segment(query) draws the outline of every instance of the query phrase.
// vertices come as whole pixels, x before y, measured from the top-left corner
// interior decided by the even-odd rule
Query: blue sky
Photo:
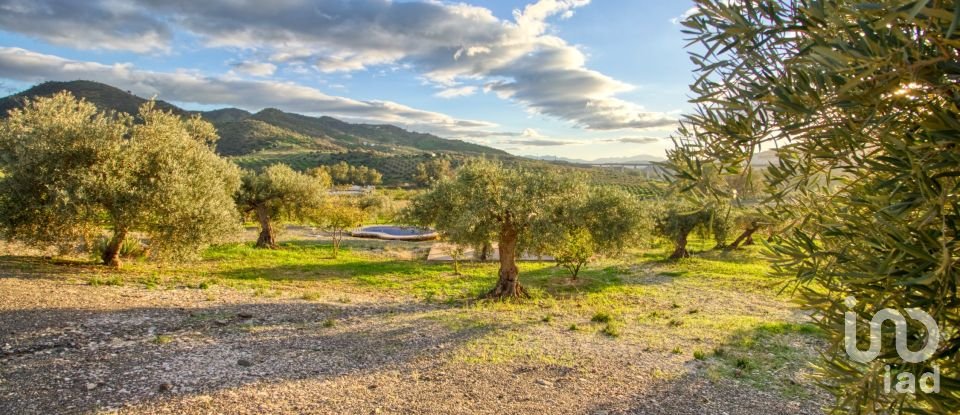
[[[281,0],[270,2],[234,0],[187,1],[137,0],[0,0],[0,83],[7,94],[44,80],[90,79],[105,82],[147,97],[155,96],[193,110],[233,106],[255,111],[268,107],[314,115],[329,115],[350,121],[386,123],[497,147],[520,155],[552,155],[585,159],[663,154],[679,116],[690,108],[687,99],[692,67],[683,48],[683,36],[675,20],[693,7],[690,1],[616,0],[559,0],[443,2],[368,0],[349,1]]]

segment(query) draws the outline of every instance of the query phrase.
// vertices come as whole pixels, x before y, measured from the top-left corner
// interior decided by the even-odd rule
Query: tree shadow
[[[255,266],[219,271],[215,271],[214,274],[224,278],[240,280],[255,280],[259,279],[270,280],[316,281],[350,280],[357,276],[380,277],[388,275],[402,276],[407,275],[421,275],[427,269],[440,269],[420,261],[390,260],[371,262],[336,262],[332,260],[328,263],[319,263],[296,265],[264,266]]]
[[[721,413],[734,414],[822,414],[832,399],[826,391],[820,388],[811,376],[812,365],[827,346],[819,330],[813,324],[777,322],[734,331],[712,350],[696,350],[684,364],[682,373],[656,373],[652,385],[630,399],[626,406],[614,404],[596,407],[590,413],[685,414]]]
[[[392,369],[423,359],[435,359],[437,355],[497,328],[487,324],[469,324],[453,330],[429,314],[444,307],[419,305],[340,305],[305,303],[264,303],[219,306],[195,309],[165,308],[135,308],[106,311],[74,309],[32,309],[0,312],[0,413],[86,413],[172,395],[207,394],[254,383],[314,379],[330,379]]]
[[[69,258],[17,255],[2,255],[0,259],[0,278],[52,279],[61,279],[62,272],[67,271],[76,274],[101,274],[110,269],[97,264],[95,261]]]

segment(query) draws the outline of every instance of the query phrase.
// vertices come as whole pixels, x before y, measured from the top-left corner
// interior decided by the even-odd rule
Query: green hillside
[[[157,107],[185,116],[197,113],[216,126],[220,135],[217,150],[222,155],[237,158],[239,165],[258,166],[295,160],[295,166],[316,166],[319,161],[316,155],[361,150],[372,151],[385,157],[402,156],[418,157],[426,153],[446,153],[476,156],[510,156],[503,151],[458,140],[449,140],[429,134],[414,132],[390,125],[353,124],[330,117],[312,117],[269,108],[253,114],[243,109],[226,108],[203,112],[187,111],[158,99]],[[10,109],[21,107],[27,97],[49,96],[61,91],[68,91],[80,98],[86,99],[103,109],[135,114],[146,99],[106,84],[89,81],[71,81],[67,82],[46,82],[14,95],[0,99],[0,115],[5,115]]]
[[[240,121],[249,118],[252,114],[248,111],[236,108],[225,108],[221,109],[203,112],[200,113],[203,119],[215,124]]]
[[[251,118],[295,132],[309,136],[328,138],[345,147],[358,148],[388,153],[409,154],[423,152],[450,152],[483,155],[509,155],[504,151],[459,140],[444,139],[431,134],[413,132],[391,125],[357,124],[348,123],[331,117],[313,117],[281,111],[269,107],[255,114]]]
[[[221,137],[217,145],[217,152],[225,156],[234,156],[249,155],[266,150],[285,150],[289,151],[304,150],[335,152],[345,151],[345,148],[324,137],[318,137],[305,135],[255,119],[250,118],[239,121],[216,123],[217,129]]]
[[[515,165],[563,168],[587,173],[594,182],[619,186],[639,195],[654,193],[647,181],[633,173],[515,157],[501,150],[457,140],[444,139],[431,134],[413,132],[391,125],[357,124],[345,122],[331,117],[311,117],[270,108],[254,113],[239,108],[226,108],[203,112],[187,111],[162,101],[157,101],[158,107],[185,116],[197,114],[215,125],[220,136],[216,149],[218,153],[229,158],[242,167],[256,169],[279,163],[286,164],[298,170],[304,170],[320,165],[331,165],[343,161],[353,165],[374,168],[383,175],[383,184],[391,186],[402,186],[414,183],[417,165],[433,157],[439,156],[449,158],[454,166],[474,156],[503,160],[508,166]],[[90,81],[72,81],[68,82],[46,82],[14,95],[0,99],[0,115],[5,115],[9,109],[21,107],[26,97],[49,96],[65,90],[104,109],[135,114],[147,100],[112,86]]]

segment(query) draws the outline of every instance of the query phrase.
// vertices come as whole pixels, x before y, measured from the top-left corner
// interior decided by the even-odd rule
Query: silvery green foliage
[[[639,201],[632,196],[618,189],[589,187],[584,177],[572,173],[562,174],[556,171],[544,169],[505,168],[499,163],[483,160],[474,160],[461,167],[452,178],[444,178],[434,184],[431,190],[413,199],[405,214],[407,222],[436,227],[448,241],[465,246],[480,246],[498,239],[505,230],[515,232],[519,252],[548,253],[582,231],[588,232],[592,250],[605,254],[615,254],[644,234],[644,221],[639,208]]]
[[[699,12],[684,22],[699,75],[692,87],[696,111],[685,119],[670,157],[675,180],[705,200],[731,196],[711,179],[717,173],[746,177],[754,170],[750,163],[759,150],[777,149],[778,158],[765,172],[765,182],[772,197],[762,205],[762,217],[775,218],[781,225],[770,245],[777,275],[793,278],[814,318],[832,340],[819,372],[823,384],[836,394],[839,411],[858,413],[914,412],[955,413],[960,410],[958,279],[960,191],[960,64],[960,5],[955,1],[797,1],[775,0],[749,1],[698,0]],[[868,363],[854,362],[843,351],[844,298],[851,296],[859,300],[851,309],[867,322],[880,309],[908,310],[914,308],[927,312],[938,322],[943,339],[931,361],[908,363],[895,353],[893,330],[886,330],[881,357]],[[939,366],[942,389],[939,394],[884,394],[881,375],[888,364],[895,373],[908,372],[917,378]],[[910,350],[918,350],[926,339],[926,331],[915,322],[911,324]],[[860,339],[866,339],[866,325],[862,323]]]
[[[154,109],[152,103],[145,104],[136,119],[128,115],[100,112],[91,103],[76,100],[69,92],[27,102],[23,109],[12,111],[0,126],[0,152],[4,176],[0,183],[0,213],[4,235],[40,247],[54,245],[66,249],[87,247],[105,226],[116,232],[141,232],[148,237],[150,255],[156,258],[184,258],[196,254],[203,246],[217,241],[238,229],[238,216],[230,197],[240,183],[237,169],[211,151],[216,135],[212,126],[196,118],[187,120]]]
[[[304,219],[314,215],[321,209],[329,182],[325,182],[326,176],[322,174],[306,174],[295,171],[287,165],[277,164],[268,167],[261,172],[244,171],[241,178],[242,184],[234,196],[239,209],[245,214],[253,214],[260,227],[260,234],[256,243],[257,248],[277,248],[274,227],[289,219]]]
[[[260,172],[247,170],[242,173],[242,184],[235,196],[238,205],[243,212],[251,212],[259,206],[265,206],[272,221],[281,221],[287,219],[301,219],[310,214],[312,210],[320,208],[324,204],[327,185],[323,179],[313,175],[301,173],[284,164],[276,164],[266,168]]]
[[[218,136],[211,124],[194,117],[185,121],[173,114],[153,109],[152,103],[148,103],[141,110],[138,123],[134,125],[124,153],[128,159],[130,179],[127,189],[121,189],[121,194],[128,199],[135,213],[129,227],[146,233],[150,241],[150,252],[153,257],[174,258],[186,258],[194,255],[206,245],[221,241],[239,230],[239,216],[231,198],[240,184],[239,169],[232,163],[216,155],[212,148]]]
[[[442,180],[435,184],[431,190],[413,199],[407,213],[408,220],[415,223],[435,227],[446,235],[449,241],[469,246],[476,246],[497,238],[505,223],[518,231],[518,246],[521,251],[539,250],[554,230],[562,226],[556,219],[568,216],[564,210],[569,202],[577,203],[586,196],[588,188],[583,180],[556,175],[546,171],[518,169],[507,169],[498,163],[484,160],[476,160],[459,169],[454,178]]]

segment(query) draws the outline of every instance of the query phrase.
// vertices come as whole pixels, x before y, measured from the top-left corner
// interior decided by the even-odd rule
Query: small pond
[[[374,238],[391,240],[423,241],[437,239],[437,233],[431,229],[407,226],[387,225],[364,226],[350,233],[353,237]]]

